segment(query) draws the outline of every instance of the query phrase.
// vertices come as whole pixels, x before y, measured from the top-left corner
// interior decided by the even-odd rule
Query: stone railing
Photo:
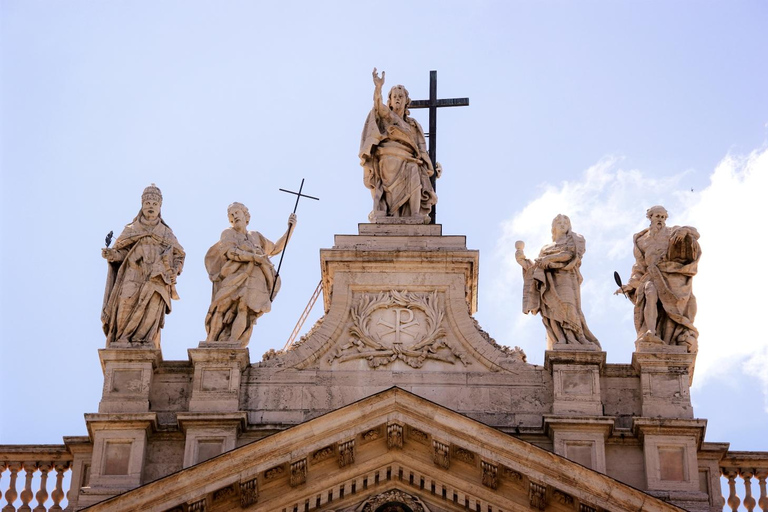
[[[66,497],[65,484],[65,473],[71,469],[73,457],[65,445],[0,445],[0,505],[3,505],[2,512],[29,511],[42,512],[50,510],[62,510],[61,502]],[[56,480],[50,493],[48,479],[50,475]],[[32,509],[29,503],[35,498],[37,505]]]
[[[766,489],[766,479],[768,475],[768,452],[750,452],[728,451],[720,462],[720,468],[723,476],[727,479],[729,491],[726,501],[728,506],[733,511],[739,510],[739,504],[743,505],[741,510],[754,511],[756,504],[762,512],[768,512],[768,495]],[[743,480],[743,499],[739,497],[736,487],[737,476]],[[754,494],[760,494],[757,498],[753,494],[752,482],[757,484]]]

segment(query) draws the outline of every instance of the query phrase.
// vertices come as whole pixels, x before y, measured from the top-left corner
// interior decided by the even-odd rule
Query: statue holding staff
[[[153,183],[142,193],[142,208],[132,222],[125,227],[112,248],[102,248],[102,256],[110,263],[102,312],[102,322],[108,345],[114,343],[149,343],[155,348],[160,348],[160,331],[164,324],[164,315],[171,312],[171,299],[179,299],[175,286],[177,277],[182,271],[185,253],[170,228],[161,218],[162,193]],[[107,246],[112,239],[108,235]]]
[[[280,287],[280,280],[269,257],[280,253],[285,247],[296,223],[296,214],[291,214],[288,219],[288,228],[285,234],[273,243],[258,232],[246,230],[250,220],[250,213],[245,205],[235,202],[228,207],[227,211],[231,227],[224,230],[219,241],[210,248],[205,257],[205,265],[213,284],[212,301],[205,320],[208,342],[218,342],[239,343],[244,348],[248,343],[257,318],[271,310],[271,304]]]

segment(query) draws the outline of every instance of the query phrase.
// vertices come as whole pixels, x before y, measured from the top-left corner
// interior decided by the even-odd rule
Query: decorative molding
[[[245,508],[257,502],[258,498],[258,482],[256,477],[248,481],[240,482],[240,499],[241,507]]]
[[[284,465],[282,464],[271,468],[265,471],[264,476],[264,480],[269,480],[277,477],[283,474],[285,470]]]
[[[410,427],[408,431],[409,437],[421,443],[426,444],[429,439],[429,435],[423,431]]]
[[[433,460],[435,464],[445,469],[448,469],[450,465],[450,449],[449,445],[440,442],[436,440],[433,440]]]
[[[354,439],[338,444],[338,463],[340,468],[344,467],[353,463],[355,459],[355,440]]]
[[[531,508],[543,511],[547,507],[546,492],[546,486],[532,481],[529,484],[529,496],[530,504]]]
[[[498,488],[499,481],[498,476],[498,465],[488,462],[481,460],[482,476],[482,484],[485,486],[495,490]]]
[[[502,474],[514,482],[518,484],[522,484],[523,480],[523,475],[520,473],[505,466],[502,466]]]
[[[559,490],[555,489],[552,494],[554,500],[561,504],[566,505],[573,505],[574,501],[572,496]]]
[[[222,488],[217,490],[213,492],[213,501],[215,502],[225,500],[235,495],[236,493],[234,484]]]
[[[579,512],[597,512],[596,508],[586,504],[580,503],[579,508]]]
[[[475,464],[475,454],[471,451],[461,447],[455,446],[453,448],[453,456],[457,459],[464,462],[471,464]]]
[[[403,426],[397,423],[391,423],[387,425],[387,445],[389,449],[394,448],[402,449],[403,445]]]
[[[413,512],[428,512],[428,510],[420,499],[397,489],[394,489],[380,494],[368,499],[361,510],[361,512],[373,512],[383,505],[390,502],[398,502],[403,504],[410,508]]]
[[[361,438],[362,436],[363,441],[368,442],[378,439],[380,436],[379,427],[369,430],[362,434]]]
[[[305,458],[291,463],[290,468],[290,486],[294,487],[305,483],[307,476],[307,459]]]
[[[377,294],[363,294],[351,310],[352,326],[348,329],[352,337],[349,343],[341,346],[327,359],[330,365],[338,358],[340,363],[358,359],[366,359],[370,368],[387,365],[399,359],[414,368],[421,368],[426,360],[430,359],[452,364],[457,360],[461,361],[465,366],[471,363],[464,352],[459,351],[446,340],[446,330],[441,327],[445,314],[444,308],[440,306],[437,292],[421,293],[394,290]],[[374,323],[374,315],[381,309],[394,311],[394,318],[390,323],[378,316],[378,321]],[[424,316],[424,326],[419,322],[414,311],[420,311]],[[384,341],[384,336],[392,336],[392,340]]]
[[[333,456],[334,452],[334,445],[329,445],[314,452],[312,456],[312,462],[315,463],[322,461],[329,458]]]

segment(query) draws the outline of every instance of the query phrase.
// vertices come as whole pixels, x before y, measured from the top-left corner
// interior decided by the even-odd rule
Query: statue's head
[[[153,183],[151,185],[145,188],[142,194],[142,205],[141,214],[148,220],[155,220],[160,217],[160,213],[162,204],[162,194],[159,188]]]
[[[651,221],[651,226],[660,227],[664,227],[668,216],[668,212],[662,205],[656,205],[646,210],[646,217]]]
[[[400,115],[409,115],[409,111],[408,108],[411,101],[407,89],[402,85],[395,85],[390,90],[388,97],[388,107]]]
[[[248,208],[243,204],[238,202],[234,202],[228,206],[227,211],[230,222],[233,226],[235,225],[237,220],[242,216],[244,219],[246,227],[250,220],[250,214]]]
[[[572,228],[570,218],[563,214],[559,214],[552,220],[552,226],[551,230],[553,241],[557,238],[559,234],[566,234],[570,232]]]

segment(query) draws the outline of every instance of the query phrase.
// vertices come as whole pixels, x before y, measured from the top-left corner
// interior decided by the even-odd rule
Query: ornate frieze
[[[264,476],[265,480],[270,480],[279,476],[282,475],[285,470],[284,465],[280,465],[269,469],[265,471]]]
[[[504,476],[512,481],[517,484],[522,484],[523,480],[523,475],[520,473],[505,466],[502,466],[502,472],[503,476]]]
[[[329,457],[333,456],[334,452],[334,445],[329,445],[314,452],[312,456],[312,462],[315,463],[322,461],[329,458]]]
[[[473,452],[462,447],[454,446],[453,449],[453,456],[457,459],[470,464],[475,464],[475,456]]]
[[[492,489],[497,489],[499,484],[498,473],[498,465],[490,463],[491,462],[481,461],[482,475],[482,483],[483,485]]]
[[[338,453],[338,461],[339,467],[344,467],[354,462],[355,456],[354,447],[355,449],[355,443],[354,439],[347,441],[339,444]]]
[[[437,292],[422,293],[393,290],[376,294],[362,294],[351,311],[352,325],[349,329],[350,342],[339,347],[328,359],[329,365],[338,359],[340,363],[358,359],[367,359],[369,367],[374,368],[400,360],[414,368],[421,368],[426,360],[436,360],[453,365],[457,360],[466,365],[470,363],[465,354],[452,345],[446,338],[446,330],[441,326],[445,315],[444,307],[440,303]]]
[[[387,444],[388,448],[397,448],[399,449],[403,447],[403,426],[397,423],[391,423],[387,425]]]
[[[307,473],[307,459],[305,458],[291,463],[290,481],[290,485],[293,487],[306,483]]]
[[[448,469],[450,465],[450,446],[435,440],[433,440],[433,459],[435,464],[446,469]]]
[[[364,442],[368,442],[371,441],[378,439],[380,435],[379,430],[379,428],[374,428],[363,433],[361,437]]]
[[[414,440],[427,445],[429,439],[429,435],[423,431],[410,427],[408,431],[409,433],[409,438],[414,439]]]
[[[213,501],[216,502],[225,500],[235,495],[236,491],[234,485],[230,485],[225,487],[224,487],[213,492]]]
[[[240,483],[240,499],[241,507],[244,508],[249,506],[257,502],[258,498],[258,485],[257,478],[253,478],[253,479],[246,481]]]
[[[573,497],[568,494],[558,490],[554,490],[552,494],[554,500],[561,504],[566,505],[572,505],[574,502]]]

